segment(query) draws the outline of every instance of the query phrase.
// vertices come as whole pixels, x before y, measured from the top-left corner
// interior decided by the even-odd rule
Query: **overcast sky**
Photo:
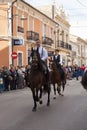
[[[75,35],[77,36],[81,36],[79,37],[87,39],[87,0],[55,0],[57,8],[58,7],[61,5],[63,5],[64,10],[69,14],[69,21],[71,25],[70,33]],[[52,1],[54,0],[24,0],[33,6],[35,7],[36,6],[48,5],[52,4]]]

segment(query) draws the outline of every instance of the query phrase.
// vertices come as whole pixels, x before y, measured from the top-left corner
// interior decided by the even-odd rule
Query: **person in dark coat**
[[[55,53],[53,57],[53,61],[54,60],[60,73],[61,77],[62,80],[64,77],[64,71],[60,63],[60,56],[58,48],[57,50],[56,48]]]
[[[60,56],[58,48],[57,50],[56,48],[55,53],[53,57],[53,61],[54,60],[58,68],[60,68],[61,67],[60,62]]]
[[[9,77],[10,73],[8,67],[4,66],[3,65],[2,75],[4,82],[5,87],[5,91],[9,91]]]
[[[17,82],[16,84],[17,80],[17,72],[15,67],[13,66],[11,66],[10,71],[11,74],[9,75],[13,78],[10,80],[10,88],[11,90],[15,90],[16,88]]]

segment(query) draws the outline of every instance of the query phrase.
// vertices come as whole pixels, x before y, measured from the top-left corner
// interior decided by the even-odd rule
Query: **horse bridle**
[[[39,65],[38,60],[38,54],[37,50],[33,50],[32,53],[32,58],[31,67],[34,71],[35,70],[39,68],[38,63]]]

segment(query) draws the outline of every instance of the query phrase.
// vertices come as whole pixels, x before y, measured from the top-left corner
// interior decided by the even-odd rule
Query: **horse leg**
[[[64,94],[65,85],[64,80],[62,83],[62,96],[64,96],[64,95],[63,92]]]
[[[42,88],[40,88],[40,91],[39,102],[41,105],[43,103],[41,97],[42,99]]]
[[[57,86],[57,91],[60,96],[61,94],[61,92],[60,87],[62,86],[58,85]]]
[[[38,94],[38,89],[36,89],[36,101],[38,102],[39,101]]]
[[[62,93],[64,93],[66,83],[66,79],[65,78],[62,82]],[[63,96],[65,95],[63,94],[62,94]]]
[[[56,99],[56,88],[54,83],[53,85],[54,95],[53,99]]]
[[[50,104],[50,85],[48,85],[48,90],[47,88],[48,95],[47,106],[51,105]]]
[[[32,93],[34,102],[34,106],[32,110],[32,111],[36,111],[37,106],[35,93],[35,89],[32,89]]]
[[[61,84],[57,86],[57,90],[59,95],[62,96],[64,95],[62,94],[61,93]]]

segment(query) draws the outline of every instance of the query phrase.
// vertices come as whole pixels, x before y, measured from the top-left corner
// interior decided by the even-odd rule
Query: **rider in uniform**
[[[38,51],[40,55],[41,61],[41,63],[42,69],[46,77],[46,81],[48,84],[49,78],[49,72],[47,64],[48,54],[47,50],[42,46],[40,40],[37,40],[33,45],[33,49],[37,49],[38,47]],[[30,57],[30,59],[31,59],[31,58]]]
[[[60,56],[58,48],[57,50],[56,48],[55,53],[53,57],[53,61],[54,60],[57,66],[57,68],[61,68],[60,61]]]
[[[55,53],[53,56],[53,59],[55,62],[59,71],[61,75],[61,79],[64,78],[64,71],[60,63],[60,56],[58,48],[57,50],[56,48]]]

